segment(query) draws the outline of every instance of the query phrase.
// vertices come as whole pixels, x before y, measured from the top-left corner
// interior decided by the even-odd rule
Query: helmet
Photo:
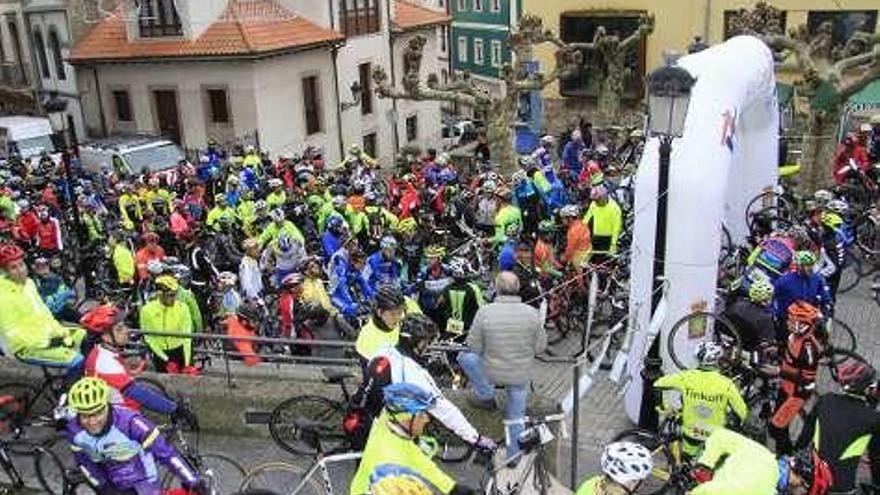
[[[93,414],[98,412],[109,405],[110,401],[110,395],[109,388],[106,382],[99,378],[93,377],[87,377],[79,380],[71,387],[68,393],[68,400],[70,408],[78,413],[85,414]]]
[[[234,272],[224,271],[219,274],[218,278],[219,284],[224,285],[231,286],[236,284],[237,280],[237,276]]]
[[[279,250],[283,252],[289,252],[293,247],[293,240],[288,232],[280,232],[277,238],[277,245]]]
[[[787,321],[803,323],[812,326],[818,320],[821,315],[818,309],[814,306],[803,301],[797,301],[788,306],[787,312]]]
[[[462,257],[455,257],[448,262],[448,268],[454,278],[461,279],[467,278],[471,274],[473,270],[468,260]]]
[[[398,241],[392,236],[383,236],[380,241],[380,248],[384,250],[385,249],[395,249],[398,245]]]
[[[425,257],[434,258],[442,258],[445,254],[445,248],[441,246],[437,245],[431,245],[424,249],[424,253]]]
[[[538,226],[538,233],[548,234],[553,233],[556,229],[555,223],[551,220],[542,220]]]
[[[155,281],[155,285],[158,290],[165,292],[174,292],[176,293],[179,289],[179,282],[172,276],[168,275],[164,275],[159,277]]]
[[[215,203],[226,203],[226,198],[225,194],[221,193],[219,193],[214,196]]]
[[[555,138],[551,135],[548,134],[541,137],[540,141],[542,145],[551,145],[555,142]]]
[[[835,229],[839,227],[843,224],[843,220],[839,214],[828,211],[821,212],[820,218],[822,225],[829,227],[831,229]]]
[[[596,147],[595,150],[597,155],[601,157],[602,156],[607,156],[610,152],[610,151],[607,145],[603,143],[599,143]]]
[[[255,147],[252,145],[248,144],[247,146],[246,144],[244,151],[247,153],[252,153],[255,151]]]
[[[717,366],[724,353],[723,347],[717,343],[710,341],[700,341],[695,350],[694,354],[701,367],[712,367]]]
[[[404,307],[406,303],[403,293],[395,287],[388,285],[381,287],[378,291],[375,298],[375,306],[377,310],[388,310],[402,308]]]
[[[434,406],[437,400],[436,396],[430,392],[425,390],[418,386],[410,383],[402,382],[388,385],[383,389],[384,403],[386,409],[393,413],[401,413],[416,414],[427,410]]]
[[[265,200],[257,200],[255,203],[255,209],[258,210],[265,210],[268,206]]]
[[[80,318],[79,323],[83,327],[89,332],[99,334],[110,331],[114,326],[125,318],[126,313],[113,305],[99,305],[89,311]]]
[[[156,233],[152,232],[149,232],[143,235],[143,241],[148,244],[151,243],[158,243],[159,241],[159,237]]]
[[[367,205],[372,205],[376,204],[379,198],[378,194],[374,191],[367,191],[364,195],[364,199]]]
[[[498,182],[500,178],[497,172],[489,172],[486,176],[486,180],[489,181]]]
[[[505,228],[505,235],[512,238],[519,237],[522,229],[520,224],[516,222],[508,224]]]
[[[334,214],[329,217],[327,221],[327,229],[332,233],[337,236],[342,234],[346,227],[345,221],[341,216]]]
[[[289,287],[298,285],[302,283],[303,279],[302,275],[298,272],[294,272],[285,276],[281,281],[281,285],[284,286]]]
[[[281,187],[283,185],[283,181],[277,178],[273,178],[268,181],[268,183],[269,187],[274,189],[275,188]]]
[[[240,183],[240,179],[235,175],[230,175],[227,179],[227,184],[232,185],[237,185]]]
[[[559,211],[559,215],[563,218],[573,218],[579,216],[580,212],[580,208],[576,205],[568,204],[570,205],[563,206]]]
[[[652,473],[653,465],[650,451],[642,445],[632,442],[621,441],[608,444],[603,451],[601,458],[601,466],[604,473],[617,483],[626,484],[646,479]]]
[[[514,174],[514,178],[517,173],[527,171],[535,166],[535,162],[534,158],[530,155],[522,155],[518,157],[518,164],[522,170],[521,170]]]
[[[172,267],[173,272],[173,276],[178,280],[180,284],[188,285],[191,279],[191,271],[189,267],[183,264],[179,264]]]
[[[607,198],[608,192],[607,194],[607,189],[603,186],[596,186],[591,189],[590,194],[590,198],[593,200],[599,200]]]
[[[830,211],[838,214],[842,214],[846,213],[849,208],[848,204],[844,201],[839,199],[835,199],[827,202],[826,208]]]
[[[275,208],[270,211],[270,218],[274,221],[279,222],[284,220],[285,219],[285,215],[283,210],[279,208]]]
[[[832,473],[828,463],[824,461],[812,447],[809,447],[788,458],[789,467],[792,471],[800,476],[809,490],[808,495],[826,495],[832,483]]]
[[[147,268],[148,272],[152,275],[158,275],[165,271],[165,265],[162,261],[153,259],[147,262]]]
[[[18,245],[6,243],[8,244],[0,245],[0,266],[7,266],[14,262],[24,259],[25,255],[24,251]]]
[[[417,221],[413,218],[407,218],[400,221],[397,226],[397,230],[402,233],[414,233],[417,228]]]
[[[753,302],[760,305],[765,305],[771,301],[774,293],[774,287],[770,282],[763,278],[758,278],[757,280],[753,281],[749,288],[749,299]]]
[[[813,197],[816,201],[822,204],[826,204],[834,199],[833,193],[824,189],[820,189],[814,192]]]
[[[812,266],[816,264],[817,260],[816,256],[812,251],[803,250],[799,251],[795,254],[795,261],[798,266]]]
[[[488,193],[494,193],[497,189],[497,185],[495,181],[494,180],[486,179],[482,184],[482,190]]]
[[[371,476],[371,484],[369,492],[373,495],[432,495],[433,491],[429,488],[418,474],[412,472],[408,469],[393,465],[381,465],[376,468]]]
[[[353,155],[358,156],[361,154],[362,150],[360,146],[361,145],[354,143],[356,144],[351,144],[349,148],[349,154]]]
[[[260,309],[255,305],[251,303],[244,303],[239,306],[236,313],[239,317],[254,325],[258,325],[262,319],[262,315]]]
[[[512,175],[512,181],[515,185],[519,185],[525,182],[528,178],[524,170],[519,170]]]
[[[402,321],[400,329],[400,337],[398,343],[398,347],[407,354],[412,355],[420,352],[420,346],[424,341],[429,343],[437,336],[439,329],[432,319],[420,314],[410,314]]]
[[[335,209],[343,208],[345,207],[347,203],[346,198],[342,195],[335,195],[332,200],[332,204]]]
[[[853,394],[861,395],[865,394],[867,388],[875,383],[876,375],[876,371],[874,367],[867,363],[859,361],[844,364],[837,369],[837,374],[836,378],[843,388],[845,392]]]

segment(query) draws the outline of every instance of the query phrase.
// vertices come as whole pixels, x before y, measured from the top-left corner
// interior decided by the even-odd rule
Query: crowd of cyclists
[[[365,453],[351,487],[351,494],[472,493],[474,489],[454,480],[432,461],[418,442],[431,416],[478,450],[500,450],[495,440],[481,434],[444,394],[422,359],[428,346],[439,338],[463,340],[498,290],[506,298],[514,286],[521,301],[538,308],[556,287],[581,279],[596,267],[625,263],[632,212],[631,176],[644,138],[638,130],[615,140],[586,128],[557,139],[545,135],[534,153],[520,156],[511,174],[486,161],[466,170],[445,154],[430,150],[418,159],[402,160],[391,175],[355,144],[340,164],[325,163],[318,149],[272,161],[253,146],[227,150],[214,145],[166,174],[85,173],[74,152],[65,154],[65,165],[12,158],[0,166],[0,341],[3,353],[24,363],[63,370],[66,387],[66,432],[78,465],[99,494],[161,494],[157,464],[167,467],[191,493],[208,493],[207,483],[139,411],[147,410],[191,421],[192,410],[137,382],[125,356],[131,327],[141,330],[152,368],[162,374],[200,374],[192,333],[297,338],[295,345],[262,345],[234,339],[232,352],[250,367],[276,355],[326,356],[341,351],[306,345],[309,340],[351,340],[365,375],[358,394],[358,422],[344,425]],[[806,416],[803,432],[793,440],[789,427],[815,393],[821,358],[830,344],[825,321],[833,314],[839,280],[853,236],[848,222],[853,200],[842,186],[853,176],[877,186],[873,168],[880,159],[880,121],[844,139],[833,166],[841,187],[816,191],[795,220],[780,224],[778,216],[754,223],[747,260],[721,313],[737,327],[747,361],[776,392],[775,408],[765,425],[774,449],[749,438],[749,409],[730,373],[730,352],[721,341],[703,341],[696,350],[697,368],[659,378],[656,385],[679,411],[694,495],[854,493],[860,456],[877,453],[876,370],[861,360],[835,370],[841,391],[820,396]],[[583,483],[578,495],[635,493],[652,472],[652,451],[634,442],[613,442],[601,453],[602,474]],[[507,462],[515,465],[520,451],[517,438],[506,438]]]

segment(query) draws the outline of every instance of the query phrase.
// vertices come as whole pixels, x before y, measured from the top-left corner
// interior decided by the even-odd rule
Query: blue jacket
[[[832,300],[826,282],[821,275],[814,273],[808,278],[804,278],[798,272],[788,272],[775,280],[773,284],[775,289],[773,307],[774,316],[778,318],[784,318],[787,310],[790,305],[798,300],[802,300],[816,306],[824,311],[828,309]]]
[[[342,242],[340,238],[333,234],[328,229],[322,236],[322,240],[323,258],[325,262],[329,262],[334,253],[342,246]]]
[[[374,293],[361,274],[351,263],[346,249],[341,248],[332,255],[329,264],[329,293],[332,304],[345,316],[355,316],[358,311],[358,304],[351,291],[352,286],[356,284],[365,298],[370,299],[374,298]]]
[[[580,154],[585,148],[583,141],[576,141],[572,140],[572,141],[567,142],[563,149],[562,160],[564,167],[568,169],[572,173],[580,173],[582,166],[580,159]]]
[[[516,242],[508,240],[503,245],[499,254],[498,262],[499,262],[499,271],[510,271],[516,266]]]
[[[399,288],[401,285],[401,281],[403,269],[402,263],[396,258],[386,260],[381,250],[374,253],[367,258],[362,274],[367,283],[374,292],[382,285],[392,285]]]

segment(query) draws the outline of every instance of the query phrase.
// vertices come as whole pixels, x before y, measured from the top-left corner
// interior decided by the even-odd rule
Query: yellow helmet
[[[177,292],[179,289],[179,282],[172,276],[168,275],[164,275],[159,277],[155,280],[155,284],[158,289],[164,291],[173,292]]]
[[[401,233],[414,233],[417,228],[417,224],[416,220],[410,217],[402,220],[398,223],[397,227],[397,231]]]
[[[68,393],[69,405],[75,412],[85,414],[93,414],[101,410],[109,404],[109,387],[103,380],[93,377],[85,377],[76,382],[70,389]]]

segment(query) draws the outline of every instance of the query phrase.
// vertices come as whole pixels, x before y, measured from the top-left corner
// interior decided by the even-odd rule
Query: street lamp
[[[353,101],[351,102],[341,102],[340,105],[341,111],[345,111],[360,104],[362,100],[363,96],[363,91],[358,81],[356,81],[351,84],[350,89]]]
[[[674,64],[674,60],[669,56],[664,66],[653,71],[648,78],[648,105],[649,115],[648,128],[650,135],[659,137],[659,161],[653,273],[652,286],[651,314],[653,318],[662,296],[665,274],[666,235],[670,161],[673,139],[683,136],[691,90],[696,81],[688,71]],[[643,392],[639,424],[644,428],[657,430],[657,416],[656,407],[659,403],[659,398],[653,386],[653,382],[662,375],[662,363],[659,350],[659,335],[652,343],[644,363],[643,375]]]

